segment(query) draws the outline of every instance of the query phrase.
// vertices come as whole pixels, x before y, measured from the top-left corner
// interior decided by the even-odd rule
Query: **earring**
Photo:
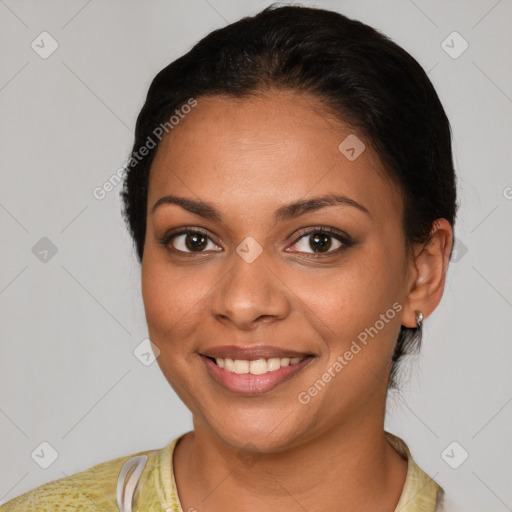
[[[415,311],[416,315],[416,321],[417,329],[420,329],[422,326],[423,319],[424,317],[422,312],[420,311]]]

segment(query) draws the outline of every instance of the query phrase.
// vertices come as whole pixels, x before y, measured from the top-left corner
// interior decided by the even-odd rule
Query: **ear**
[[[453,235],[450,223],[445,218],[435,220],[431,233],[431,240],[426,244],[420,245],[414,248],[414,255],[410,263],[408,289],[408,293],[405,301],[402,319],[402,326],[416,328],[416,312],[422,312],[424,319],[431,314],[440,302],[444,289],[447,269],[453,242]]]

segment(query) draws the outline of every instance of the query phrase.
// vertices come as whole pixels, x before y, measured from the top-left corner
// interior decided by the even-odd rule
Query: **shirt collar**
[[[408,463],[408,468],[405,483],[398,503],[394,512],[435,512],[437,504],[444,491],[437,483],[418,467],[414,461],[407,445],[402,439],[386,431],[385,433],[387,440],[393,447]],[[176,438],[158,452],[159,458],[156,465],[158,470],[154,472],[154,483],[163,509],[170,512],[183,512],[179,499],[173,468],[173,455],[176,443],[189,432],[187,432]]]

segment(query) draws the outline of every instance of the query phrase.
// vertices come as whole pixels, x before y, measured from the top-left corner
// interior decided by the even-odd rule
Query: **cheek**
[[[331,326],[343,329],[350,327],[364,327],[369,321],[373,322],[395,302],[401,298],[400,275],[397,269],[392,269],[384,263],[384,256],[376,255],[370,258],[361,253],[361,257],[355,256],[346,265],[327,273],[318,281],[318,276],[304,276],[295,281],[301,290],[301,295],[315,314]]]
[[[403,263],[397,255],[392,258],[383,249],[372,251],[363,251],[348,260],[346,265],[331,272],[319,281],[312,278],[297,280],[301,288],[299,294],[307,306],[306,311],[311,312],[311,321],[315,323],[330,353],[331,363],[350,349],[360,362],[373,360],[376,366],[386,365],[393,352],[396,339],[399,330],[403,297],[402,283]],[[350,354],[346,354],[350,360],[357,359]],[[357,364],[352,365],[356,371]],[[393,264],[385,263],[392,260]]]
[[[204,304],[204,297],[207,296],[208,287],[204,280],[194,277],[194,271],[189,268],[185,271],[171,267],[168,262],[163,261],[149,251],[144,257],[141,277],[142,293],[147,324],[152,341],[162,350],[176,339],[185,339],[186,334],[197,322],[195,316]]]

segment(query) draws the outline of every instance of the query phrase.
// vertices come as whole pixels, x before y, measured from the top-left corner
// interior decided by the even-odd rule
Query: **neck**
[[[203,424],[196,421],[194,431],[183,438],[176,448],[174,458],[175,475],[180,499],[184,510],[208,510],[212,512],[230,510],[235,502],[238,510],[260,510],[265,507],[273,511],[288,511],[293,506],[302,508],[311,512],[330,509],[339,511],[368,510],[392,512],[399,500],[407,472],[407,462],[400,457],[386,440],[383,423],[369,422],[355,426],[345,425],[324,433],[292,449],[277,453],[266,454],[245,452],[235,449],[222,441]]]

